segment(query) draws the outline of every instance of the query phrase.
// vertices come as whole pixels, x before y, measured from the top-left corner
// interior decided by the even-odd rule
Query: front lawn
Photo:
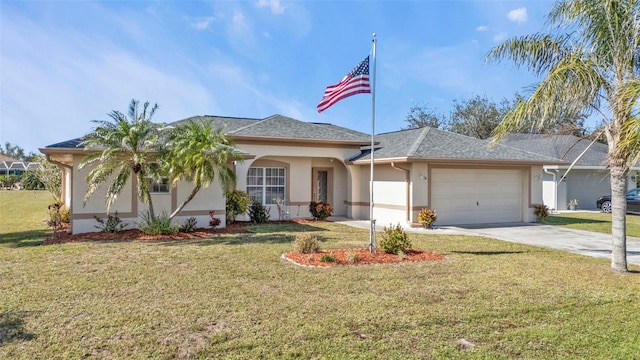
[[[17,247],[15,241],[0,241],[0,358],[233,358],[237,359],[268,358],[400,359],[451,358],[633,358],[640,353],[640,279],[637,272],[623,275],[610,271],[609,261],[479,237],[410,234],[415,247],[447,255],[446,261],[304,269],[280,258],[280,254],[291,251],[293,235],[308,230],[322,237],[322,249],[367,247],[368,231],[331,223],[275,224],[252,227],[253,233],[220,236],[210,239],[179,241],[90,242]],[[27,239],[28,229],[14,229],[10,232],[23,234],[18,243],[36,245],[37,239]],[[5,238],[6,228],[1,226],[0,237]]]
[[[611,214],[599,212],[586,212],[576,211],[574,212],[566,212],[559,214],[551,215],[545,219],[544,223],[546,224],[562,226],[569,228],[611,234]],[[640,216],[628,214],[626,218],[627,220],[627,236],[640,237]]]

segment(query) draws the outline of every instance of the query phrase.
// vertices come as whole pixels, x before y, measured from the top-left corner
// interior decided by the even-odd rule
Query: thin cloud
[[[478,26],[476,29],[477,32],[485,32],[489,30],[489,27],[484,25],[480,25],[482,26]]]
[[[497,34],[493,37],[494,42],[500,42],[506,39],[508,34],[506,32],[502,32]]]
[[[508,12],[507,17],[509,20],[515,22],[519,24],[526,22],[528,18],[527,11],[526,7],[520,7],[522,8],[515,9]]]
[[[206,30],[215,19],[214,17],[205,17],[201,18],[197,21],[191,24],[193,28],[197,29],[198,30]]]
[[[283,5],[281,4],[279,0],[259,0],[256,5],[259,8],[269,8],[273,14],[279,15],[284,13],[285,9]]]

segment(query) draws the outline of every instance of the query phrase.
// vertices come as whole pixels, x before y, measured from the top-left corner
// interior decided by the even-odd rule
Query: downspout
[[[556,173],[554,172],[550,172],[547,168],[543,168],[543,170],[544,172],[553,176],[554,190],[554,208],[557,212],[558,210],[558,205],[557,207],[558,202],[557,195],[558,191],[557,190],[558,184],[556,181]]]
[[[391,162],[391,167],[396,170],[405,172],[405,181],[406,187],[405,191],[406,195],[405,197],[406,209],[406,220],[408,225],[411,226],[410,213],[410,170],[399,167],[396,166],[394,162]]]

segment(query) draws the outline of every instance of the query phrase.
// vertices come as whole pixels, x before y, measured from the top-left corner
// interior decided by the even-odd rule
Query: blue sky
[[[159,2],[133,1],[88,2],[82,1],[0,1],[0,143],[11,142],[31,152],[50,144],[80,136],[90,131],[94,119],[105,120],[111,110],[125,111],[131,99],[147,100],[160,106],[154,121],[169,122],[196,115],[215,115],[260,118],[280,114],[311,122],[325,122],[371,133],[371,95],[362,94],[342,100],[321,114],[315,110],[326,86],[337,82],[371,52],[372,33],[377,33],[376,133],[394,131],[406,125],[405,118],[410,106],[423,105],[445,114],[451,111],[453,99],[467,99],[477,94],[486,95],[496,102],[534,84],[536,80],[524,69],[517,69],[508,62],[485,64],[484,58],[488,51],[506,38],[545,30],[545,17],[553,3],[549,1],[308,1],[256,0],[236,2],[163,1]]]

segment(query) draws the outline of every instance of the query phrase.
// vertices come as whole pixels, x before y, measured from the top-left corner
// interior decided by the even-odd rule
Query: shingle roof
[[[342,127],[330,124],[305,122],[280,115],[274,115],[264,119],[229,117],[205,115],[206,116],[195,116],[168,124],[171,125],[176,125],[184,121],[202,119],[212,119],[214,126],[224,127],[226,135],[237,136],[288,140],[292,139],[309,140],[317,140],[353,142],[357,144],[366,144],[370,142],[370,135]],[[82,140],[81,138],[77,138],[46,146],[46,148],[68,148],[77,149]]]
[[[467,160],[516,161],[560,163],[560,159],[499,144],[489,148],[489,141],[478,139],[455,133],[428,127],[418,129],[406,130],[376,135],[376,139],[380,146],[376,146],[375,155],[376,159],[393,158],[436,159]],[[370,151],[362,152],[351,161],[370,159]]]
[[[581,138],[571,135],[520,134],[511,134],[504,139],[501,143],[507,146],[518,148],[561,159],[571,163],[591,144],[591,140]],[[608,150],[607,145],[595,142],[584,155],[576,164],[578,166],[606,166],[606,162]]]
[[[203,118],[213,120],[215,126],[223,126],[226,134],[233,136],[260,137],[266,137],[274,139],[303,139],[345,141],[352,141],[366,144],[370,139],[370,135],[331,124],[315,123],[305,122],[280,115],[275,115],[262,119],[236,118],[229,117],[209,116],[195,116],[172,124],[193,119],[195,120]]]
[[[78,148],[82,140],[82,138],[76,138],[74,139],[73,139],[57,143],[46,146],[46,148],[66,148],[64,149],[73,148]]]
[[[0,161],[11,162],[18,162],[21,161],[14,158],[12,158],[4,154],[0,154]]]

